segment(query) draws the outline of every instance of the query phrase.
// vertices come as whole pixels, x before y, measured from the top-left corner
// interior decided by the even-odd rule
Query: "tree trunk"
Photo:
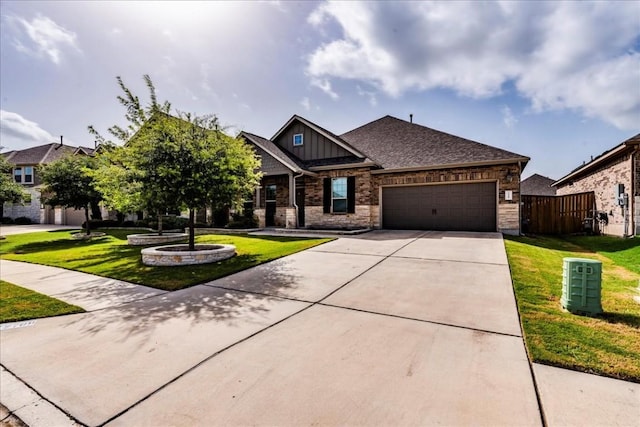
[[[194,221],[195,213],[194,209],[190,208],[189,211],[189,221],[188,225],[189,231],[189,248],[190,252],[195,250],[195,242]]]
[[[158,222],[158,233],[161,237],[163,234],[162,217],[162,215],[160,211],[159,211],[157,216]]]
[[[86,235],[89,236],[91,232],[90,229],[90,224],[89,213],[90,209],[89,205],[86,205],[84,209],[85,211],[85,217],[86,231]]]

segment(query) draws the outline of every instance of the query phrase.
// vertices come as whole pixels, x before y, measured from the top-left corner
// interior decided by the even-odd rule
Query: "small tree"
[[[171,202],[189,210],[189,250],[195,250],[194,221],[195,211],[210,204],[214,207],[227,206],[238,206],[242,201],[244,195],[253,190],[259,181],[259,175],[256,171],[259,167],[259,162],[252,149],[241,140],[226,135],[219,130],[217,117],[211,115],[201,117],[182,114],[180,118],[162,115],[134,142],[129,143],[135,153],[133,158],[137,160],[136,169],[141,171],[140,180],[143,190],[144,198],[156,198],[164,203]]]
[[[94,163],[92,157],[82,156],[71,156],[56,161],[42,168],[41,175],[44,186],[42,193],[44,203],[54,206],[61,206],[66,208],[85,209],[86,234],[90,235],[90,219],[89,214],[92,203],[100,203],[101,195],[94,187],[93,177],[87,171],[94,168]]]
[[[4,203],[8,202],[11,203],[20,203],[25,198],[26,194],[22,186],[14,181],[12,174],[13,168],[11,164],[9,164],[4,156],[0,154],[0,217],[4,217]]]

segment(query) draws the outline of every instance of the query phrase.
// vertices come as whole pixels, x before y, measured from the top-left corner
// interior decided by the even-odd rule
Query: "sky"
[[[296,113],[338,135],[388,114],[408,121],[410,113],[415,123],[531,157],[523,177],[537,173],[557,180],[578,166],[640,132],[640,1],[584,2],[395,2],[298,2],[292,1],[236,2],[0,1],[0,144],[5,152],[58,141],[63,134],[65,144],[93,146],[95,138],[86,131],[91,124],[104,135],[112,124],[127,125],[115,76],[121,76],[125,84],[146,104],[149,96],[142,75],[150,74],[160,100],[168,100],[177,111],[216,115],[232,134],[243,130],[270,138]]]

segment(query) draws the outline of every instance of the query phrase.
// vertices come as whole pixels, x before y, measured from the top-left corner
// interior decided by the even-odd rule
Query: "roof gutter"
[[[526,165],[530,158],[526,157],[520,157],[518,158],[499,160],[483,161],[473,162],[457,163],[423,166],[403,168],[387,169],[383,169],[371,171],[372,174],[383,174],[401,172],[408,172],[429,170],[448,169],[464,167],[484,166],[501,165],[512,164],[517,163],[521,165]],[[523,170],[525,166],[521,166]]]

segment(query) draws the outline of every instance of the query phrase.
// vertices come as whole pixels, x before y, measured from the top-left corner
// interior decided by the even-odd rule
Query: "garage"
[[[409,229],[463,231],[496,231],[497,213],[497,205],[496,182],[483,182],[479,183],[449,184],[411,186],[382,187],[382,223],[384,229]]]

